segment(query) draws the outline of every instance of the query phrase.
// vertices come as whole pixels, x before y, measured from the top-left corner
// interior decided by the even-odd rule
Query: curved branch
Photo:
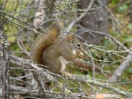
[[[91,0],[91,1],[86,10],[83,14],[82,12],[82,15],[76,19],[72,21],[66,31],[67,32],[69,32],[74,25],[76,23],[84,17],[88,12],[91,8],[94,2],[94,0]]]

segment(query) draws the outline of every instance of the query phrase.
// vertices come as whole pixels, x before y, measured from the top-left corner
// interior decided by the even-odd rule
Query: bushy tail
[[[33,45],[32,43],[31,51],[31,55],[32,59],[35,63],[40,64],[42,63],[42,55],[44,48],[45,48],[52,43],[53,43],[58,36],[61,32],[62,28],[63,30],[63,26],[62,22],[56,22],[50,29],[47,34],[46,32],[44,35],[38,37],[36,41],[34,41]]]

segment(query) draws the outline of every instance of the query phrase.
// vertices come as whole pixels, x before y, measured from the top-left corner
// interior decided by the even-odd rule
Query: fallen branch
[[[71,78],[64,78],[64,77],[57,74],[53,73],[46,69],[43,70],[45,70],[44,72],[41,68],[40,70],[38,66],[37,68],[35,67],[34,66],[32,63],[28,63],[28,61],[24,60],[26,59],[20,58],[16,56],[14,56],[10,55],[13,57],[17,57],[17,59],[18,60],[20,60],[18,61],[22,63],[25,64],[23,63],[29,64],[27,65],[35,69],[42,75],[48,77],[51,81],[55,81],[55,77],[53,76],[56,76],[60,78],[60,77],[65,79],[66,80],[72,80],[76,81],[81,82],[92,84],[94,84],[98,86],[100,86],[104,88],[108,89],[119,94],[123,95],[127,97],[132,97],[132,93],[131,93],[124,91],[120,90],[117,88],[112,87],[110,84],[107,84],[99,82],[94,80],[94,81],[89,79],[89,78],[85,76],[73,75],[73,77]]]

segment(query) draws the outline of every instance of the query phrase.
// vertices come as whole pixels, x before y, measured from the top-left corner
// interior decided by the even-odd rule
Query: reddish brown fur
[[[49,32],[43,35],[38,37],[36,41],[34,41],[33,45],[32,43],[31,52],[31,56],[33,61],[38,64],[41,64],[42,62],[41,58],[43,58],[41,56],[44,48],[54,42],[57,37],[61,32],[62,28],[63,30],[63,24],[61,22],[57,22],[59,23],[54,24],[49,31]]]

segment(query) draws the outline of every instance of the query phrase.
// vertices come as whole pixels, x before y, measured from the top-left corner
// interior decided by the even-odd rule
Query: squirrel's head
[[[69,34],[64,38],[69,42],[69,47],[71,51],[71,52],[73,55],[74,56],[75,56],[80,59],[84,58],[82,57],[84,56],[82,50],[83,52],[83,48],[82,44],[79,39],[77,39],[73,33]]]

